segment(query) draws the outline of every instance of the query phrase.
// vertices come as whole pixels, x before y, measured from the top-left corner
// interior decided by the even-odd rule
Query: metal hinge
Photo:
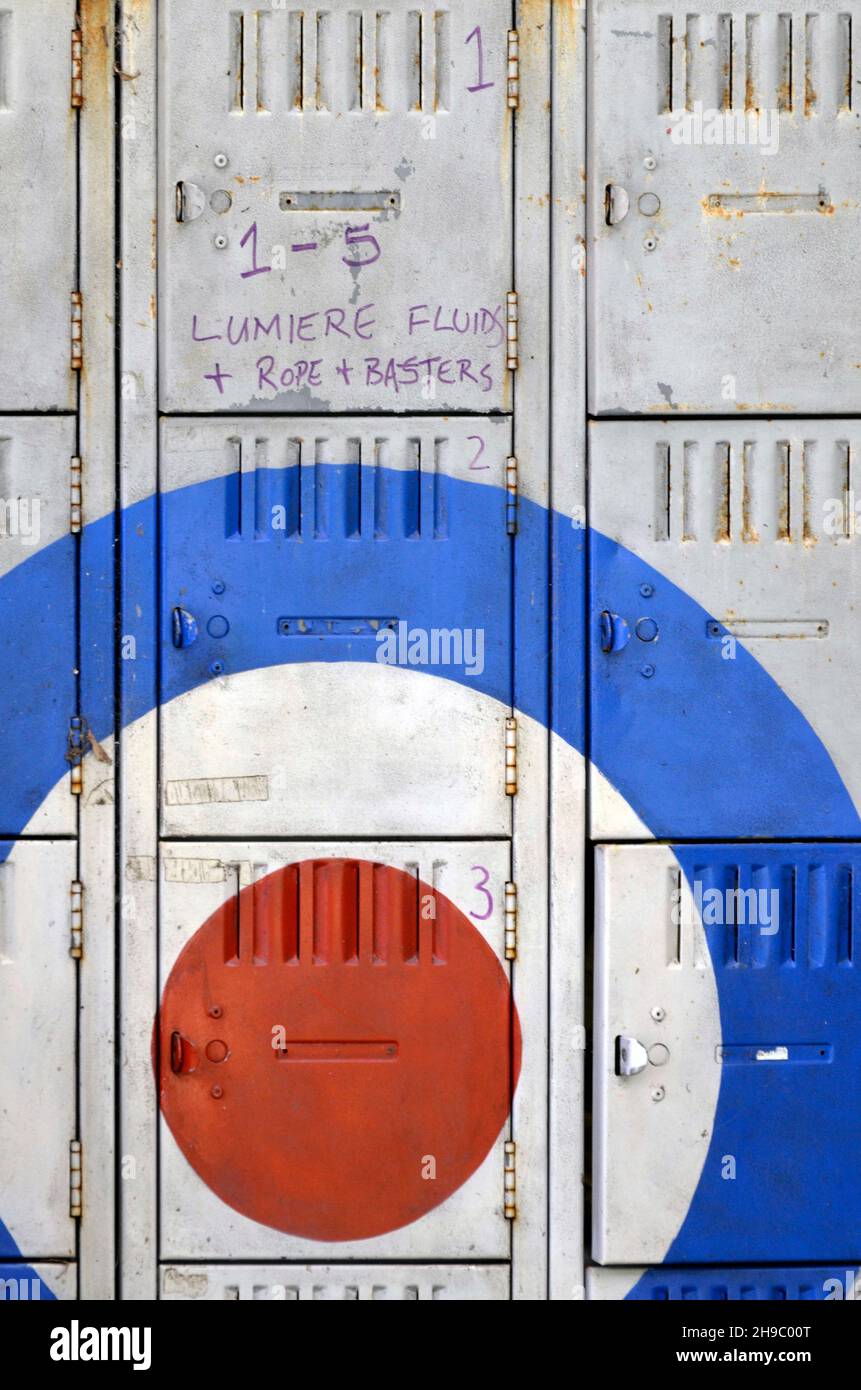
[[[80,716],[71,716],[69,723],[66,758],[70,765],[71,784],[70,788],[72,795],[80,795],[83,789],[83,784],[81,763],[87,746],[87,729],[85,721]]]
[[[81,29],[74,29],[71,34],[71,108],[76,109],[83,107],[83,37]]]
[[[70,929],[70,954],[72,958],[80,960],[83,956],[83,883],[78,880],[73,880],[70,887],[70,902],[71,906]]]
[[[516,456],[509,456],[506,465],[506,486],[507,490],[506,507],[506,528],[508,534],[513,535],[517,533],[518,477],[518,462]]]
[[[73,1139],[70,1143],[69,1186],[69,1208],[70,1216],[74,1219],[80,1219],[82,1215],[82,1146],[80,1141]]]
[[[70,461],[70,530],[74,535],[82,531],[82,459],[78,456],[73,456]]]
[[[504,892],[504,952],[506,960],[516,960],[517,954],[517,887],[514,882],[506,881]]]
[[[504,1145],[504,1215],[506,1219],[512,1220],[516,1218],[516,1144],[512,1141],[506,1141]]]
[[[519,109],[519,35],[516,29],[508,30],[508,58],[507,81],[507,104],[509,108],[515,111]]]
[[[72,370],[80,370],[83,365],[83,303],[81,291],[72,291],[71,296],[71,337],[70,342]]]
[[[516,371],[519,365],[519,318],[518,295],[516,291],[511,291],[507,294],[506,317],[506,365],[509,370]]]
[[[517,791],[517,720],[513,717],[507,717],[505,723],[505,795],[515,795]]]

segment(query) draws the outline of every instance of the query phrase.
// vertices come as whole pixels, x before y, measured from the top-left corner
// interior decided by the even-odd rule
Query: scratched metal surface
[[[0,120],[4,189],[3,237],[4,251],[0,265],[0,338],[4,346],[0,362],[0,410],[73,410],[77,385],[70,364],[70,294],[77,286],[75,277],[77,192],[75,165],[76,118],[69,99],[71,37],[76,9],[74,0],[8,0],[0,14]]]
[[[508,1259],[511,1227],[502,1211],[503,1130],[467,1181],[445,1199],[436,1202],[433,1179],[427,1179],[428,1211],[408,1225],[361,1239],[324,1240],[286,1233],[243,1215],[241,1187],[231,1206],[198,1177],[162,1117],[161,1163],[162,1257],[170,1260],[201,1259]],[[160,985],[162,992],[180,954],[202,922],[243,888],[292,863],[349,856],[401,869],[439,890],[458,906],[495,955],[507,976],[510,968],[504,960],[504,884],[508,873],[509,851],[506,842],[334,841],[280,843],[206,840],[161,845],[160,887],[162,910]],[[308,1003],[316,999],[330,1029],[346,1029],[347,1035],[378,1036],[380,1023],[372,1010],[351,1008],[345,993],[340,1011],[328,991],[332,972],[395,971],[395,965],[371,964],[364,944],[355,963],[314,963],[308,955],[304,969],[313,972]],[[183,1016],[201,1046],[210,1033],[234,1051],[222,1067],[203,1068],[204,1091],[212,1078],[222,1077],[224,1091],[235,1103],[243,1083],[238,1074],[252,1049],[233,1043],[240,1022],[226,1006],[218,1019],[205,1016],[198,1005]],[[290,1124],[330,1127],[338,1123],[321,1099],[292,1115]],[[273,1081],[269,1095],[273,1126],[281,1123],[284,1105],[291,1116],[291,1086]],[[245,996],[252,1001],[258,978],[293,967],[277,962],[251,964]],[[217,1007],[218,973],[212,970],[206,985],[195,975],[194,997]],[[356,1182],[353,1196],[360,1209],[373,1210],[376,1185],[366,1176]],[[453,1082],[447,1071],[445,1036],[438,1036],[434,1086],[443,1088]],[[215,1113],[211,1124],[229,1129],[229,1111],[219,1120],[220,1105],[214,1097],[203,1101]],[[423,962],[412,969],[446,973],[447,965]],[[277,1022],[270,1007],[259,1012],[268,1032]],[[494,1064],[507,1074],[509,1050],[504,1046]],[[187,1097],[195,1077],[180,1077],[180,1094]],[[357,1172],[365,1173],[367,1154],[356,1152]],[[339,1064],[330,1062],[325,1066],[330,1086]],[[406,1129],[420,1146],[421,1124]],[[284,1069],[266,1040],[272,1067]],[[425,1149],[415,1148],[416,1173]],[[420,1089],[409,1104],[422,1106]],[[437,1154],[442,1177],[445,1153]],[[144,864],[140,872],[156,872]]]
[[[344,1266],[333,1264],[293,1266],[280,1277],[268,1265],[166,1265],[161,1272],[161,1299],[178,1300],[234,1301],[241,1300],[276,1301],[466,1301],[507,1300],[510,1296],[510,1274],[506,1266],[469,1264],[429,1265],[409,1269],[404,1266],[356,1263]]]
[[[508,8],[492,0],[442,10],[398,0],[379,11],[361,10],[344,0],[319,8],[265,10],[214,0],[202,25],[196,7],[170,0],[164,7],[161,53],[161,406],[167,411],[509,410],[504,318],[512,258],[512,116],[505,103]]]
[[[800,710],[827,750],[856,806],[861,802],[861,770],[856,739],[846,736],[846,717],[861,679],[856,631],[859,571],[857,491],[858,429],[855,421],[808,419],[787,421],[659,422],[601,421],[591,425],[591,518],[595,530],[654,569],[653,594],[645,596],[618,571],[611,548],[601,549],[594,568],[594,606],[617,613],[631,640],[608,654],[595,641],[592,689],[593,745],[600,765],[608,739],[623,739],[632,759],[653,742],[645,728],[656,703],[672,708],[681,730],[689,716],[689,690],[682,673],[697,666],[700,678],[740,692],[744,682],[738,663],[751,656]],[[826,797],[794,809],[785,798],[768,818],[739,804],[734,815],[734,835],[854,835],[858,820],[849,800],[840,813]],[[621,800],[594,784],[592,831],[596,838],[639,837]],[[693,825],[681,798],[671,807],[659,832],[674,836],[723,834],[723,811],[709,819],[706,797],[702,817]],[[704,617],[690,626],[680,621],[671,594],[680,590],[700,604]],[[689,757],[680,744],[663,749],[662,761],[682,776]],[[617,693],[628,718],[624,732],[613,721],[611,691]],[[762,737],[777,742],[781,733],[774,724]],[[640,675],[643,662],[654,668],[649,680]],[[794,756],[790,739],[784,735],[787,762]]]
[[[667,413],[847,413],[856,409],[861,378],[861,338],[856,317],[846,312],[846,285],[853,282],[861,218],[855,173],[861,102],[858,5],[826,0],[812,8],[771,0],[750,10],[711,0],[687,12],[673,7],[599,0],[591,12],[589,178],[590,409],[595,414]],[[682,143],[683,120],[731,109],[762,120],[763,143],[709,143],[709,132],[687,127],[694,143]],[[607,188],[617,209],[608,225]]]

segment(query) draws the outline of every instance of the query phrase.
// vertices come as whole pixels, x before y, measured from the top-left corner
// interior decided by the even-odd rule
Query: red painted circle
[[[331,858],[290,865],[249,886],[215,912],[185,945],[164,988],[159,1025],[161,1106],[172,1133],[195,1172],[220,1198],[245,1216],[286,1233],[323,1241],[355,1240],[377,1236],[416,1221],[461,1186],[485,1158],[506,1121],[519,1068],[520,1029],[502,963],[478,930],[450,900],[404,871],[366,861]],[[227,1048],[220,1061],[211,1060],[213,1036]]]

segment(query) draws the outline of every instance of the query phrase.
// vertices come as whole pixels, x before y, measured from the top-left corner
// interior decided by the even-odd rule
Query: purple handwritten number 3
[[[494,901],[492,894],[486,885],[489,881],[489,872],[485,866],[473,865],[471,870],[480,877],[474,886],[477,892],[482,893],[487,903],[487,910],[483,912],[471,912],[468,914],[478,921],[485,921],[490,917],[493,911]]]
[[[466,88],[471,93],[491,88],[495,85],[492,81],[484,81],[484,61],[481,28],[477,25],[467,36],[465,40],[466,45],[475,38],[477,49],[477,82],[473,85]]]

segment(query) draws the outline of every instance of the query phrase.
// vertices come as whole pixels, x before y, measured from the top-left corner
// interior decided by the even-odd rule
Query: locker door
[[[856,1263],[861,1245],[861,1211],[854,1162],[860,1138],[857,938],[861,861],[857,844],[606,846],[597,849],[593,1257],[603,1264]]]
[[[780,422],[600,422],[591,427],[593,760],[657,836],[856,836],[860,831],[861,767],[857,740],[846,733],[861,675],[856,629],[859,577],[856,497],[861,440],[854,421],[808,419]],[[607,798],[598,786],[593,809],[593,832],[600,838],[626,838],[635,833],[619,800]]]
[[[160,78],[163,95],[161,157],[162,406],[166,411],[501,410],[510,408],[506,346],[507,295],[511,288],[511,132],[506,79],[510,6],[479,0],[467,9],[392,0],[379,10],[337,0],[322,6],[252,7],[233,0],[211,0],[202,24],[198,7],[171,0],[164,7]]]
[[[502,1260],[509,1257],[509,1225],[503,1210],[504,1147],[513,1085],[519,1068],[519,1031],[510,996],[504,942],[508,845],[447,842],[188,843],[163,845],[159,1073],[163,1129],[161,1156],[162,1257],[171,1260],[351,1259]]]
[[[5,187],[2,267],[0,271],[0,339],[4,346],[0,371],[0,410],[73,410],[76,386],[70,363],[71,295],[76,288],[76,116],[71,104],[72,35],[76,11],[74,0],[5,0],[0,16],[0,126]]]
[[[36,834],[72,834],[75,829],[75,804],[70,792],[66,756],[70,717],[76,712],[75,667],[75,553],[69,518],[70,464],[75,448],[75,430],[72,418],[3,417],[0,421],[0,652],[4,676],[4,753],[5,771],[0,831],[16,834],[26,827]],[[54,789],[46,798],[46,786]]]
[[[673,411],[695,414],[850,412],[856,409],[861,341],[857,320],[845,311],[847,286],[856,286],[859,207],[855,186],[859,104],[859,6],[842,0],[822,0],[813,7],[773,0],[750,7],[723,0],[705,0],[693,11],[657,3],[593,0],[591,16],[590,242],[591,410],[598,415]]]
[[[75,1256],[75,1224],[70,1215],[70,1143],[76,1135],[76,997],[75,964],[69,953],[70,886],[75,876],[75,847],[73,841],[18,841],[0,842],[0,982],[3,998],[0,1020],[2,1056],[15,1061],[5,1068],[0,1116],[0,1257],[67,1258]]]
[[[162,1272],[161,1299],[221,1301],[253,1300],[272,1301],[451,1301],[506,1301],[510,1295],[510,1276],[507,1267],[496,1265],[433,1265],[408,1269],[396,1266],[352,1264],[348,1265],[292,1266],[287,1270],[265,1266],[166,1266]]]
[[[654,1269],[615,1269],[592,1267],[587,1273],[587,1296],[590,1301],[698,1301],[819,1301],[857,1298],[856,1270],[835,1266],[812,1267],[772,1267],[729,1269],[714,1268]]]
[[[173,421],[162,425],[163,649],[161,731],[164,829],[168,835],[379,834],[508,834],[512,823],[504,769],[505,721],[511,705],[511,540],[506,531],[504,479],[512,432],[508,421],[466,417],[429,422],[343,418],[319,423],[301,417],[289,420]]]

